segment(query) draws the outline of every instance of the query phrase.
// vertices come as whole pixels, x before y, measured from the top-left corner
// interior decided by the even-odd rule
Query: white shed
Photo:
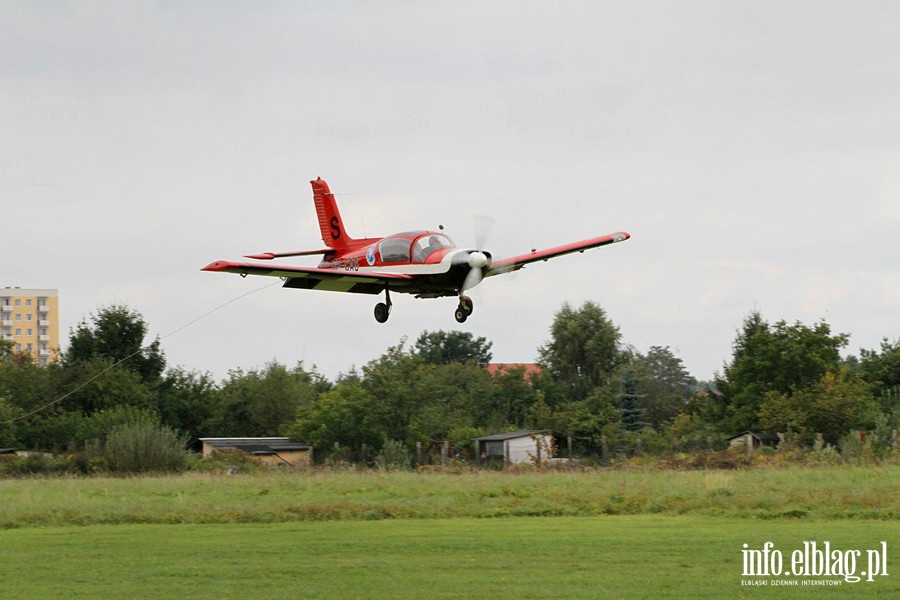
[[[527,463],[533,463],[552,458],[553,438],[547,430],[529,431],[510,432],[481,437],[474,440],[476,456],[481,460],[501,460],[512,464]]]

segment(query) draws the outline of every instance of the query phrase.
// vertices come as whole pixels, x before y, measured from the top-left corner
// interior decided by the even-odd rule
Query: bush
[[[68,471],[68,466],[66,462],[58,458],[40,453],[36,453],[25,456],[7,455],[0,456],[0,476],[15,477],[37,475],[55,475],[62,474]]]
[[[412,456],[402,442],[394,440],[386,440],[384,445],[375,458],[375,466],[381,471],[407,470],[411,468],[412,460]]]
[[[149,420],[142,420],[137,422],[115,426],[108,434],[105,443],[92,443],[94,453],[99,450],[111,471],[117,473],[167,472],[183,470],[187,463],[187,437],[158,422]]]
[[[98,441],[104,443],[108,435],[116,426],[129,425],[142,422],[157,422],[159,417],[152,411],[130,406],[119,406],[109,409],[98,411],[80,421],[75,430],[75,441],[81,448],[88,442]]]

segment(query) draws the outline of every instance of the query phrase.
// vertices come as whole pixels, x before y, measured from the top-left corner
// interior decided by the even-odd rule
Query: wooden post
[[[422,464],[422,445],[420,441],[416,441],[416,460],[417,466]]]
[[[441,464],[443,465],[447,464],[448,457],[449,451],[449,441],[443,441],[441,444]]]
[[[509,440],[505,440],[504,443],[504,459],[505,463],[510,464]]]
[[[363,464],[367,464],[368,462],[367,447],[367,443],[363,443],[361,447],[361,460]]]
[[[607,462],[608,452],[608,441],[607,437],[604,433],[601,437],[601,458],[603,462]]]
[[[573,457],[573,439],[571,435],[570,434],[567,438],[568,459],[571,460]]]

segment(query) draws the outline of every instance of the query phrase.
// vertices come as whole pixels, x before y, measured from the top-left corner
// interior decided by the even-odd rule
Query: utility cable
[[[182,326],[158,338],[153,342],[142,347],[136,351],[121,359],[109,366],[75,388],[58,398],[29,412],[9,420],[0,421],[0,425],[12,423],[26,418],[44,410],[66,399],[106,373],[132,357],[150,348],[155,341],[160,341],[172,336],[194,324],[209,315],[227,306],[232,303],[255,293],[281,283],[280,281],[276,281],[246,293],[240,295],[204,313]]]

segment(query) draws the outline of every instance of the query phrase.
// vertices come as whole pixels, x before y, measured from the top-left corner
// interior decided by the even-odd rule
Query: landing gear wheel
[[[465,307],[461,305],[455,310],[454,315],[455,318],[458,323],[463,323],[467,320],[469,313]]]
[[[474,304],[471,298],[463,295],[460,299],[460,307],[464,309],[469,317],[473,312],[474,308]]]
[[[377,322],[381,323],[385,323],[389,318],[390,310],[388,306],[384,303],[378,303],[374,309],[374,315]]]

